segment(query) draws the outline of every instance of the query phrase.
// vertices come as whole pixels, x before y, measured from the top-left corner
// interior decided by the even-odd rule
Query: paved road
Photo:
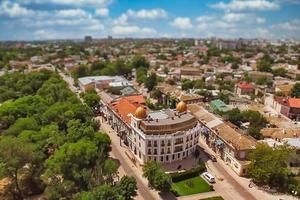
[[[128,159],[125,154],[120,151],[122,147],[120,147],[118,137],[116,138],[113,136],[117,135],[113,132],[110,136],[110,137],[112,141],[112,152],[111,152],[120,162],[120,164],[122,168],[126,175],[135,177],[135,178],[137,182],[138,192],[142,199],[147,200],[152,200],[159,199],[158,196],[154,197],[153,192],[150,192],[150,191],[147,185],[143,182],[142,182],[140,177],[136,174],[134,170],[138,170],[131,166],[132,163],[128,163]],[[73,78],[64,74],[63,72],[59,71],[59,75],[66,81],[68,85],[70,90],[75,93],[76,93],[76,89],[73,84],[74,83]],[[101,123],[101,128],[104,132],[109,133],[113,131],[109,126],[109,125],[105,123]],[[82,101],[83,101],[78,94],[77,93],[78,98]]]
[[[159,199],[157,195],[155,195],[153,191],[152,190],[151,192],[146,183],[142,181],[140,176],[137,174],[141,173],[133,164],[125,154],[124,152],[124,148],[120,147],[118,135],[117,137],[116,134],[110,127],[107,123],[103,122],[101,124],[101,129],[109,135],[111,139],[112,143],[112,153],[120,162],[121,166],[123,169],[126,175],[132,176],[136,178],[139,193],[142,199],[147,200],[152,200]]]
[[[240,194],[244,199],[249,200],[256,200],[256,198],[247,190],[243,187],[227,172],[219,163],[215,163],[215,167],[223,176],[226,181],[231,185],[234,190]]]
[[[256,199],[252,193],[251,193],[243,187],[240,183],[236,181],[234,177],[229,173],[227,171],[224,167],[220,162],[225,162],[218,158],[218,162],[213,162],[209,161],[207,162],[208,170],[209,170],[218,177],[222,177],[224,179],[223,181],[216,184],[215,187],[216,191],[217,191],[221,194],[222,190],[226,190],[224,192],[224,198],[227,199],[234,199],[234,198],[242,200],[256,200]],[[206,152],[208,152],[213,155],[215,154],[201,139],[199,145],[203,148],[204,148]]]

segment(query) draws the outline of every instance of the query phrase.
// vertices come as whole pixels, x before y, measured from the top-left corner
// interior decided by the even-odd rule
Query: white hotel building
[[[134,114],[129,114],[131,121],[130,125],[132,130],[127,136],[128,146],[135,155],[141,164],[152,160],[163,163],[169,163],[183,159],[192,155],[196,148],[198,142],[200,131],[200,125],[197,119],[187,111],[187,107],[184,102],[180,102],[177,106],[176,110],[169,109],[157,111],[152,111],[147,114],[145,109],[142,106],[138,108]]]

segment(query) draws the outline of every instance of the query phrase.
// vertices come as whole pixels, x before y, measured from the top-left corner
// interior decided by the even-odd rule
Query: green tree
[[[249,174],[252,179],[257,183],[270,185],[272,187],[278,187],[280,188],[287,187],[287,183],[289,171],[287,165],[289,160],[293,157],[294,153],[292,149],[285,145],[277,147],[273,149],[266,144],[258,144],[254,150],[249,154],[249,158],[251,162],[249,169]]]
[[[258,71],[267,72],[272,72],[271,66],[273,62],[273,59],[267,54],[263,56],[263,59],[262,57],[259,61],[258,59],[257,66]]]
[[[147,69],[143,67],[139,67],[136,71],[136,81],[140,84],[144,83],[146,81],[147,77]]]
[[[86,92],[83,97],[86,104],[92,108],[93,107],[94,107],[99,104],[100,98],[97,94],[95,90],[91,90],[87,92]]]
[[[92,170],[98,157],[98,149],[96,145],[92,142],[87,140],[79,140],[78,142],[72,143],[66,143],[57,150],[50,158],[46,160],[45,165],[46,169],[44,175],[49,180],[56,180],[60,176],[66,181],[72,181],[76,187],[81,189],[86,190],[91,181]],[[48,187],[52,182],[48,183]]]
[[[300,83],[296,83],[293,87],[291,91],[291,96],[296,98],[300,98]]]
[[[157,84],[157,77],[155,73],[151,73],[148,78],[147,78],[145,82],[145,87],[149,90],[147,91],[152,91]]]
[[[131,68],[137,68],[135,69],[142,68],[148,69],[150,66],[149,62],[147,61],[145,57],[141,56],[137,55],[139,56],[135,56],[132,60],[130,66],[131,64]]]
[[[149,186],[154,189],[160,191],[168,191],[170,188],[170,183],[171,179],[170,176],[165,173],[162,167],[159,163],[152,161],[151,162],[147,162],[143,167],[143,176],[147,178],[148,180]]]
[[[287,72],[289,72],[284,68],[279,68],[272,70],[272,71],[274,75],[274,76],[278,76],[285,77],[287,76]]]
[[[118,194],[124,198],[124,200],[132,200],[136,195],[137,197],[137,185],[136,181],[134,177],[125,176],[124,175],[118,183],[117,186],[117,190]]]
[[[30,178],[36,178],[32,172],[34,172],[34,169],[39,167],[41,163],[40,162],[38,154],[34,152],[34,147],[30,144],[23,141],[17,138],[5,136],[1,138],[0,143],[0,177],[8,177],[10,182],[7,188],[7,192],[11,194],[14,199],[23,199],[27,195],[29,185],[24,184],[24,180],[28,177],[33,176]]]
[[[254,138],[258,140],[262,139],[262,134],[260,132],[261,128],[253,126],[250,126],[248,130],[248,134]]]
[[[22,131],[27,130],[39,130],[40,127],[36,120],[33,118],[19,118],[16,122],[5,131],[3,132],[7,135],[14,136],[18,136]]]
[[[103,171],[104,171],[104,175],[106,176],[106,181],[108,184],[112,184],[114,183],[114,179],[118,177],[118,165],[115,160],[110,159],[106,159],[108,160],[105,160]]]

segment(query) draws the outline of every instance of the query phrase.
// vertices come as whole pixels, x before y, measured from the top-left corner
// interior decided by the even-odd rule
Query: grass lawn
[[[218,197],[213,197],[202,199],[200,200],[225,200],[220,196],[216,196]]]
[[[192,178],[177,182],[175,182],[171,185],[172,189],[173,190],[177,192],[178,196],[182,196],[200,193],[206,192],[213,191],[213,190],[208,183],[199,176],[197,176]]]

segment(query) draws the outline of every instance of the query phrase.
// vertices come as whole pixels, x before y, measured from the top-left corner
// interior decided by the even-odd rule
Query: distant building
[[[214,111],[221,112],[226,112],[230,110],[230,109],[222,100],[218,99],[211,101],[211,103],[210,104]]]
[[[86,43],[90,43],[94,41],[93,40],[92,36],[85,36],[84,40]]]
[[[112,36],[108,36],[107,38],[107,42],[110,43],[112,42],[113,38]]]
[[[236,94],[241,95],[249,95],[254,94],[254,86],[250,83],[242,82],[238,84],[236,88]]]
[[[228,49],[233,50],[240,48],[242,45],[242,40],[220,40],[222,41],[218,41],[216,44],[217,48],[221,49],[220,50],[224,49]]]
[[[117,87],[121,88],[122,87],[132,86],[134,85],[124,78],[120,76],[89,76],[85,77],[82,77],[78,79],[80,89],[83,91],[87,91],[93,89],[97,89],[102,90],[107,89],[111,87]]]
[[[300,98],[296,98],[282,97],[275,96],[273,99],[272,106],[277,112],[282,114],[291,119],[296,121],[300,121]]]

